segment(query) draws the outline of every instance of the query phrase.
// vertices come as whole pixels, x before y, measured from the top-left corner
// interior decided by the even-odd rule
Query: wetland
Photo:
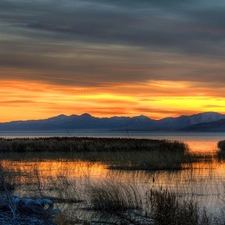
[[[57,224],[96,224],[104,223],[113,224],[179,224],[182,216],[185,224],[184,214],[193,219],[190,224],[224,224],[225,220],[223,216],[225,203],[225,178],[224,171],[225,167],[223,143],[214,142],[206,142],[193,140],[189,142],[162,139],[103,137],[38,137],[36,138],[4,138],[0,139],[1,170],[11,196],[19,196],[23,198],[47,198],[52,200],[60,213],[53,221]],[[182,215],[174,221],[170,218],[175,218],[174,214]],[[213,146],[209,152],[209,143]],[[208,151],[202,151],[205,147]],[[170,207],[166,208],[169,203]]]

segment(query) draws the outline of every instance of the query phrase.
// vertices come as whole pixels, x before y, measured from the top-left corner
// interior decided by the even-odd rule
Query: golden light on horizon
[[[1,49],[0,54],[0,122],[16,120],[43,119],[63,114],[67,115],[88,113],[96,117],[131,116],[145,115],[153,119],[158,119],[211,111],[225,113],[225,92],[224,59],[223,26],[215,25],[218,23],[216,15],[221,13],[222,1],[195,3],[186,13],[186,5],[171,1],[167,3],[139,3],[131,4],[128,11],[126,5],[113,1],[100,2],[92,1],[88,4],[79,4],[75,1],[58,1],[51,2],[33,1],[28,4],[24,4],[23,10],[16,10],[21,7],[19,1],[11,0],[10,4],[6,3],[2,5],[0,27],[1,31],[0,42]],[[196,17],[192,17],[200,8],[205,10]],[[47,12],[43,14],[43,3]],[[97,9],[93,11],[93,4]],[[59,7],[62,13],[58,13]]]
[[[1,122],[5,122],[15,120],[44,119],[61,114],[69,115],[74,114],[80,115],[84,113],[88,113],[94,116],[100,117],[123,116],[132,116],[145,115],[153,119],[159,119],[167,117],[175,117],[181,115],[188,115],[200,112],[208,111],[225,112],[225,102],[223,96],[217,96],[209,90],[205,89],[201,89],[198,95],[193,90],[190,82],[181,82],[153,81],[146,84],[140,84],[126,85],[126,84],[108,87],[87,87],[56,85],[38,82],[16,81],[3,81],[1,84],[0,96],[1,94]]]

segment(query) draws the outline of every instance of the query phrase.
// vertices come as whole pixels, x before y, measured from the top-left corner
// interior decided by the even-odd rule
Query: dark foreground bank
[[[9,225],[56,225],[53,221],[55,217],[62,213],[58,209],[54,208],[54,205],[53,201],[47,198],[22,198],[18,196],[12,196],[5,186],[4,181],[2,181],[2,185],[6,188],[1,192],[5,194],[0,196],[0,224]]]
[[[109,168],[113,169],[144,170],[178,170],[182,169],[182,164],[189,162],[191,158],[187,145],[182,142],[176,141],[165,140],[122,138],[104,138],[82,137],[53,137],[49,138],[34,138],[0,139],[0,157],[4,157],[9,154],[13,155],[17,154],[19,156],[24,158],[27,153],[33,153],[28,155],[31,157],[35,154],[39,154],[47,153],[53,157],[61,158],[66,157],[70,159],[86,160],[91,161],[98,161],[107,164]]]
[[[12,217],[9,213],[1,212],[0,213],[0,224],[3,225],[57,225],[54,222],[48,221],[45,220],[34,216],[30,216],[26,215],[18,214],[14,217],[12,219]]]
[[[44,152],[42,151],[55,152],[59,151],[62,152],[93,152],[124,151],[155,151],[153,150],[162,151],[176,151],[183,152],[187,151],[187,146],[183,142],[166,140],[150,139],[121,138],[105,138],[83,137],[50,137],[46,138],[20,138],[10,139],[0,138],[0,152],[32,152]]]

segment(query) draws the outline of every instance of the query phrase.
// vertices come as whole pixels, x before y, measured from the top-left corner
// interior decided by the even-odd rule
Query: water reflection
[[[138,187],[139,192],[144,196],[147,190],[152,189],[168,189],[173,191],[186,198],[194,198],[203,206],[213,212],[219,212],[225,204],[224,188],[225,182],[225,162],[214,160],[211,162],[203,162],[193,163],[191,168],[177,171],[144,171],[112,170],[108,169],[108,165],[98,162],[90,162],[73,159],[69,157],[65,158],[49,159],[37,159],[32,161],[28,159],[13,160],[9,158],[1,161],[1,166],[12,174],[17,184],[17,188],[13,194],[34,195],[41,188],[45,195],[56,197],[60,196],[61,198],[82,199],[86,198],[87,185],[94,182],[101,182],[106,180],[113,183],[120,182],[127,183],[131,183]],[[204,153],[209,152],[214,154],[217,150],[217,142],[213,141],[199,141],[194,140],[186,142],[192,152],[199,152]],[[54,191],[57,187],[58,191]],[[65,189],[67,192],[65,196]]]
[[[96,162],[97,163],[82,161],[70,161],[63,159],[56,160],[36,161],[18,161],[2,160],[1,164],[4,170],[15,172],[19,175],[27,177],[33,177],[38,171],[38,176],[44,179],[48,177],[56,178],[64,176],[70,179],[74,179],[82,177],[101,178],[106,177],[107,173],[106,165]]]
[[[85,196],[85,183],[107,180],[111,182],[117,182],[132,183],[138,186],[140,191],[144,195],[145,191],[151,188],[160,189],[168,189],[178,193],[182,196],[196,198],[200,202],[202,206],[206,207],[212,211],[219,211],[225,204],[224,200],[225,163],[218,163],[216,160],[209,163],[194,163],[191,169],[176,171],[139,171],[111,170],[107,169],[107,165],[99,163],[93,163],[81,161],[71,161],[60,159],[59,160],[37,161],[18,161],[2,160],[2,167],[7,170],[16,173],[18,183],[19,182],[23,185],[18,187],[15,193],[21,193],[21,187],[24,189],[25,186],[32,183],[33,185],[38,184],[38,182],[44,183],[49,182],[50,177],[54,182],[60,179],[67,178],[64,181],[76,182],[76,188],[79,188],[79,196]],[[28,193],[32,194],[31,189]],[[32,187],[35,191],[37,188]],[[50,194],[50,192],[46,192],[46,194]]]
[[[206,141],[192,140],[190,141],[186,141],[184,142],[188,145],[191,152],[200,153],[210,153],[210,154],[214,153],[218,151],[217,142],[218,141],[211,141],[213,140]]]

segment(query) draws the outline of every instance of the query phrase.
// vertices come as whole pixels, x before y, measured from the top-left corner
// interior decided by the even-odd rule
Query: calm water
[[[152,172],[140,171],[120,171],[107,169],[107,165],[96,163],[70,161],[60,160],[34,161],[36,162],[20,161],[14,161],[6,160],[2,162],[3,167],[18,172],[24,175],[19,178],[25,181],[34,175],[34,171],[41,178],[43,182],[48,182],[49,178],[56,180],[61,177],[65,177],[72,182],[76,182],[76,188],[80,190],[81,196],[85,196],[85,182],[103,182],[103,181],[132,183],[138,186],[140,192],[144,193],[151,188],[166,188],[174,191],[187,198],[193,197],[199,202],[201,206],[206,208],[213,213],[218,213],[225,208],[225,163],[215,161],[211,163],[200,163],[193,165],[193,169],[172,172],[170,171],[156,171]],[[105,137],[116,137],[161,139],[176,140],[183,141],[189,145],[191,151],[199,152],[213,152],[217,151],[217,145],[218,141],[225,139],[225,133],[210,133],[206,132],[202,133],[170,132],[108,132],[81,131],[83,132],[73,132],[69,134],[65,132],[59,133],[0,133],[0,137],[10,138],[58,136],[76,136],[80,137],[84,136]],[[21,194],[22,190],[18,188],[14,194]]]
[[[122,137],[143,138],[153,138],[168,139],[175,140],[173,139],[180,140],[220,140],[224,138],[225,138],[225,132],[172,132],[174,131],[168,132],[150,132],[127,131],[117,131],[97,130],[75,130],[77,131],[47,132],[0,132],[0,137],[12,138],[19,137],[35,137],[68,136],[75,136],[82,137],[86,136],[97,137]]]
[[[13,194],[16,195],[30,195],[37,194],[36,190],[40,182],[43,184],[44,195],[58,197],[58,193],[53,191],[59,181],[59,187],[62,188],[62,194],[66,189],[66,194],[64,198],[70,197],[70,196],[74,197],[74,193],[78,192],[82,199],[88,200],[85,193],[90,183],[108,182],[116,184],[121,182],[125,184],[131,184],[137,187],[140,192],[145,198],[145,193],[152,188],[157,189],[168,189],[179,194],[178,195],[187,199],[193,198],[198,201],[201,207],[206,207],[210,212],[219,213],[225,206],[225,163],[213,163],[197,164],[193,166],[193,169],[177,171],[153,171],[149,172],[145,171],[129,171],[109,170],[106,165],[99,163],[82,162],[57,160],[39,161],[17,161],[3,160],[2,166],[21,175],[17,177],[21,182],[25,184],[30,182],[34,182],[34,187],[31,185],[18,187]],[[63,182],[67,182],[68,180],[73,185],[64,186]]]
[[[217,145],[218,141],[225,139],[225,132],[142,132],[110,131],[112,132],[107,131],[81,130],[77,131],[66,132],[0,132],[0,137],[8,138],[39,137],[52,137],[58,136],[62,137],[66,136],[89,137],[115,137],[136,138],[159,139],[178,140],[187,143],[192,151],[199,151],[203,152],[207,151],[213,151],[217,150]]]

